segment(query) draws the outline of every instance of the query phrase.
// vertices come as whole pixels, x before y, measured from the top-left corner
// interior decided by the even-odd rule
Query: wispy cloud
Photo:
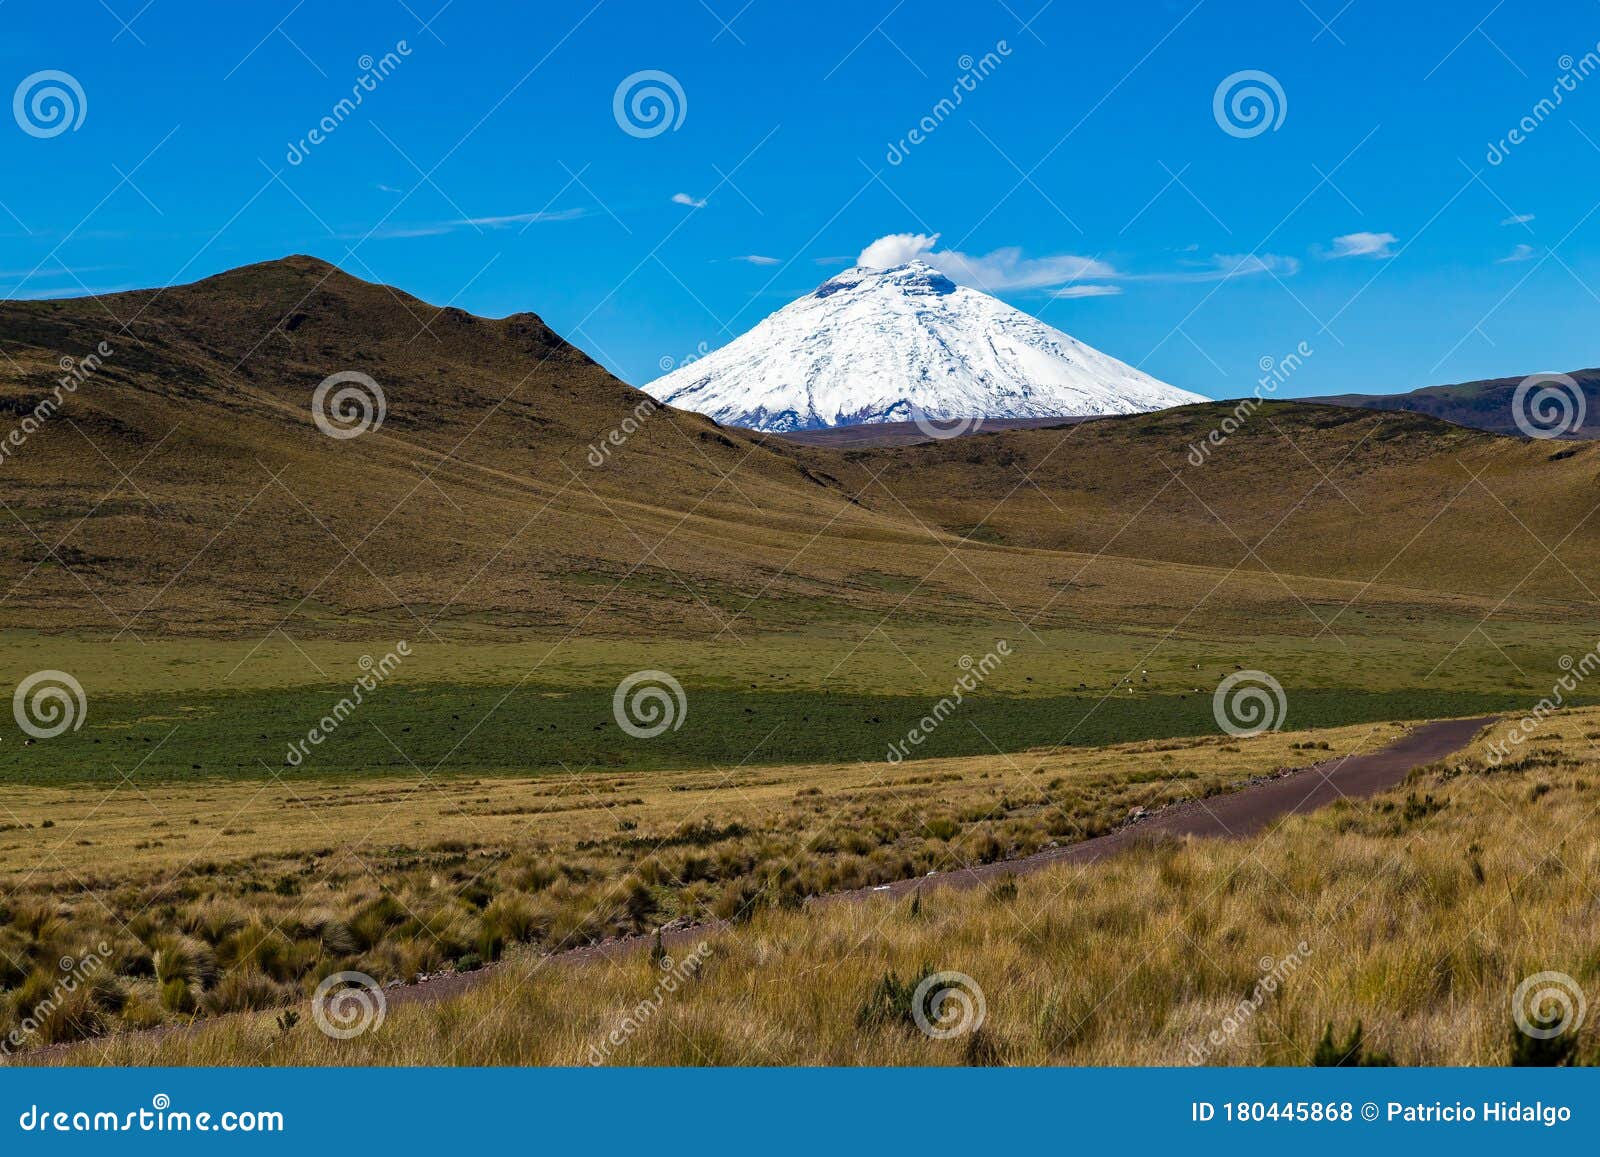
[[[701,208],[705,207],[707,203],[706,199],[698,199],[687,193],[681,192],[677,192],[672,195],[671,200],[674,203],[695,208]]]
[[[1393,233],[1357,232],[1333,238],[1333,250],[1327,255],[1334,259],[1354,257],[1387,258],[1393,256],[1391,247],[1398,239]]]
[[[1067,254],[1032,258],[1024,257],[1021,247],[1006,247],[979,256],[952,250],[935,250],[939,234],[889,234],[870,243],[857,258],[858,265],[869,268],[888,268],[920,259],[958,282],[991,292],[1007,290],[1047,288],[1083,279],[1100,279],[1118,276],[1116,270],[1107,263],[1096,259]]]
[[[1075,299],[1121,295],[1124,291],[1120,286],[1103,284],[1078,284],[1060,287],[1051,291],[1050,296],[1059,299]]]
[[[141,287],[130,284],[98,286],[86,286],[75,283],[73,285],[54,288],[37,288],[29,289],[0,287],[0,300],[26,301],[76,298],[128,292]]]
[[[1011,247],[976,256],[953,251],[935,255],[934,265],[953,279],[991,292],[1010,289],[1047,288],[1085,279],[1106,278],[1119,276],[1114,267],[1098,259],[1067,254],[1030,258],[1024,257],[1020,248]]]
[[[370,234],[375,239],[400,239],[443,235],[465,229],[498,229],[518,225],[569,221],[579,219],[587,215],[585,208],[559,209],[512,214],[457,218],[449,221],[382,226]]]
[[[48,268],[40,266],[29,269],[0,269],[0,280],[8,281],[18,279],[46,279],[63,276],[76,277],[90,273],[98,273],[119,268],[111,265],[81,265],[69,267],[56,261]]]
[[[1273,254],[1214,254],[1205,259],[1191,259],[1175,270],[1141,273],[1124,272],[1103,259],[1066,254],[1026,258],[1019,247],[1005,247],[979,256],[937,248],[938,234],[903,233],[880,237],[862,250],[857,264],[869,268],[888,268],[914,260],[922,260],[958,282],[990,292],[1042,289],[1059,298],[1110,296],[1122,293],[1119,282],[1215,282],[1262,274],[1286,276],[1299,272],[1300,264],[1295,258]]]
[[[1206,283],[1264,274],[1291,276],[1299,272],[1300,260],[1290,256],[1252,253],[1248,254],[1213,254],[1207,261],[1190,263],[1191,267],[1170,271],[1130,275],[1127,280],[1167,282],[1183,282]]]
[[[453,223],[457,227],[467,227],[471,226],[493,228],[499,228],[517,224],[556,222],[573,220],[586,216],[586,210],[582,208],[568,209],[551,211],[546,210],[508,215],[465,218]]]
[[[1535,256],[1537,252],[1533,246],[1526,244],[1517,244],[1509,254],[1499,259],[1496,263],[1516,263],[1525,262]]]
[[[1529,223],[1535,219],[1535,215],[1530,213],[1525,214],[1513,214],[1507,217],[1500,222],[1501,225],[1517,225]]]
[[[733,260],[759,266],[768,266],[780,264],[780,259],[776,257],[756,254],[734,256]]]

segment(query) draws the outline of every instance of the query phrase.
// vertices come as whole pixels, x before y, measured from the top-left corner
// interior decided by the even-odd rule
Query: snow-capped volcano
[[[1136,413],[1208,400],[1199,395],[1165,384],[980,291],[957,284],[929,264],[916,261],[886,269],[853,268],[826,281],[813,292],[783,308],[725,346],[642,387],[658,400],[706,415],[725,424],[778,432],[833,426],[924,419],[936,421]]]

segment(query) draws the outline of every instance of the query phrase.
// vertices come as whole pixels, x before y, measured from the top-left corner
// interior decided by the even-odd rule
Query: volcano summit
[[[857,266],[832,278],[723,347],[642,387],[660,401],[707,415],[724,424],[776,432],[884,422],[1128,414],[1205,401],[1203,396],[1166,384],[981,291],[957,284],[930,264],[914,261],[884,270]]]

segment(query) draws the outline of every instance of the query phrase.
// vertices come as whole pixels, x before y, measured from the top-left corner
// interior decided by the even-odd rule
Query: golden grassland
[[[622,1060],[1170,1060],[1254,984],[1259,958],[1307,941],[1314,963],[1215,1052],[1215,1059],[1297,1060],[1325,1021],[1364,1017],[1375,1044],[1403,1060],[1496,1059],[1505,1035],[1491,998],[1532,953],[1591,982],[1596,961],[1570,952],[1592,850],[1578,829],[1558,868],[1519,873],[1537,836],[1583,812],[1586,741],[1556,734],[1516,771],[1456,760],[1409,801],[1336,809],[1253,851],[1212,843],[1148,849],[1099,868],[1023,881],[999,897],[930,895],[922,907],[793,910],[811,895],[1018,855],[1106,830],[1137,807],[1220,790],[1252,774],[1383,741],[1394,726],[939,760],[705,770],[522,775],[514,757],[470,778],[444,754],[441,776],[283,780],[267,723],[239,729],[291,687],[309,704],[402,638],[415,648],[392,689],[445,703],[462,688],[520,687],[599,703],[628,671],[668,669],[693,690],[702,722],[726,692],[798,691],[819,696],[944,694],[961,658],[1009,638],[1015,653],[985,688],[1032,711],[1034,694],[1162,696],[1193,706],[1240,663],[1269,671],[1292,692],[1462,692],[1537,696],[1599,633],[1594,481],[1600,446],[1502,438],[1419,417],[1270,402],[1197,465],[1187,450],[1231,415],[1230,404],[870,451],[805,447],[652,406],[528,314],[484,320],[358,281],[315,259],[291,258],[109,303],[137,321],[81,390],[6,463],[8,532],[0,537],[0,687],[38,670],[68,670],[87,688],[88,724],[69,741],[0,750],[0,1034],[23,1022],[55,986],[58,960],[106,944],[106,967],[45,1019],[32,1044],[105,1036],[92,1057],[168,1055],[121,1031],[240,1014],[158,1046],[225,1060],[571,1060],[654,976],[647,965],[539,970],[533,958],[564,946],[711,916],[747,918],[683,997],[632,1041]],[[394,1028],[338,1051],[308,1028],[272,1028],[328,972],[356,967],[387,982],[501,959],[509,960],[482,989],[433,1008],[395,1007]],[[105,301],[0,303],[0,409],[29,414],[62,368],[105,338]],[[983,981],[992,1021],[963,1044],[937,1045],[860,1011],[931,967],[960,968]],[[388,417],[356,441],[324,438],[308,408],[317,381],[355,364],[383,383]],[[238,691],[224,741],[156,774],[112,762],[157,744],[118,711],[215,720]],[[390,740],[378,757],[397,770],[413,759]],[[227,759],[252,782],[206,779]]]
[[[230,782],[9,788],[0,815],[0,955],[6,1016],[20,1024],[57,979],[55,962],[108,945],[106,969],[35,1036],[39,1044],[187,1020],[195,1016],[294,1004],[327,973],[356,968],[387,982],[494,961],[515,944],[547,952],[674,923],[744,917],[764,907],[795,907],[810,896],[1020,856],[1108,831],[1131,811],[1223,791],[1254,775],[1385,744],[1399,725],[1382,724],[1234,740],[1220,737],[960,759],[525,778]]]
[[[1586,526],[1599,448],[1503,438],[1418,416],[1271,401],[1197,467],[1187,451],[1232,414],[1225,402],[1053,429],[1000,431],[931,445],[839,451],[719,427],[703,417],[650,404],[528,315],[482,320],[349,277],[316,260],[290,257],[167,290],[61,302],[0,303],[0,410],[27,414],[60,374],[62,356],[80,357],[105,337],[106,311],[140,319],[80,391],[6,463],[8,531],[0,536],[0,627],[115,632],[125,641],[182,637],[259,639],[281,627],[297,638],[367,638],[401,629],[418,643],[550,628],[618,638],[637,633],[732,642],[806,622],[864,631],[897,615],[950,625],[1012,621],[1072,629],[1143,624],[1158,632],[1205,622],[1218,638],[1239,622],[1259,634],[1359,635],[1353,601],[1390,619],[1591,614],[1596,545]],[[349,442],[323,437],[309,412],[312,389],[333,369],[356,365],[380,381],[388,402],[383,425]],[[618,446],[605,441],[625,423],[638,427]]]
[[[1501,1064],[1512,1056],[1511,994],[1521,979],[1539,971],[1564,971],[1592,995],[1600,981],[1600,947],[1594,932],[1600,853],[1595,821],[1600,710],[1558,713],[1512,763],[1489,765],[1486,736],[1383,797],[1290,819],[1257,840],[1153,843],[1097,865],[1055,868],[999,887],[963,892],[929,889],[919,899],[761,911],[744,926],[708,936],[705,964],[664,994],[663,969],[642,953],[610,963],[571,965],[515,956],[478,986],[445,1000],[395,1003],[380,1029],[347,1041],[329,1040],[308,1021],[285,1028],[266,1015],[228,1017],[186,1032],[108,1038],[47,1056],[50,1061],[78,1064],[582,1064],[598,1058],[622,1064],[1305,1064],[1330,1024],[1341,1042],[1360,1023],[1367,1053],[1405,1064]],[[884,998],[932,970],[960,970],[982,989],[988,1014],[980,1030],[948,1040],[929,1040]],[[1595,1059],[1600,1034],[1592,1017],[1576,1039],[1572,1060]],[[1261,999],[1259,985],[1275,969],[1283,981]]]

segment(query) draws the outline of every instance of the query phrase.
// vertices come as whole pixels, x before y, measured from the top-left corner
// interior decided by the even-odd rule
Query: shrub
[[[915,1007],[916,989],[928,978],[938,971],[925,964],[911,980],[902,982],[895,970],[886,971],[874,985],[858,1010],[856,1020],[857,1026],[862,1028],[898,1026],[904,1028],[916,1028]]]
[[[154,939],[151,954],[156,979],[163,987],[176,980],[205,987],[215,976],[215,957],[205,945],[189,937],[165,934]]]
[[[126,995],[113,978],[104,975],[79,983],[72,991],[65,991],[57,982],[58,978],[46,978],[53,986],[42,1000],[26,1009],[18,1008],[19,1016],[33,1018],[35,1026],[39,1043],[52,1044],[82,1040],[101,1035],[109,1029],[112,1016],[120,1011],[126,1003]]]
[[[349,921],[349,931],[359,949],[370,949],[383,941],[389,931],[408,920],[408,914],[395,898],[385,893],[361,907]]]
[[[1389,1067],[1395,1064],[1389,1054],[1366,1050],[1362,1023],[1357,1021],[1349,1036],[1340,1044],[1335,1044],[1333,1023],[1329,1022],[1313,1054],[1311,1065],[1318,1067]]]
[[[174,977],[161,984],[160,997],[162,1007],[173,1013],[188,1014],[195,1012],[196,1004],[192,991],[187,981],[180,977]]]
[[[529,896],[515,892],[498,895],[483,912],[483,923],[486,928],[492,928],[509,942],[526,943],[537,941],[548,928],[549,919]]]
[[[1574,1032],[1563,1032],[1551,1038],[1538,1038],[1530,1036],[1521,1030],[1513,1023],[1511,1030],[1509,1065],[1513,1067],[1564,1067],[1578,1064],[1576,1055],[1578,1040]]]
[[[286,981],[294,979],[303,970],[290,944],[281,934],[257,921],[230,935],[218,944],[216,956],[219,967],[228,972],[246,968],[253,968],[275,980]]]
[[[477,943],[478,954],[483,960],[491,962],[498,961],[503,954],[505,943],[504,936],[492,927],[486,925],[480,932]]]
[[[242,969],[226,973],[202,999],[201,1005],[205,1011],[213,1015],[241,1011],[251,1011],[271,1008],[282,1003],[288,991],[254,969]]]

